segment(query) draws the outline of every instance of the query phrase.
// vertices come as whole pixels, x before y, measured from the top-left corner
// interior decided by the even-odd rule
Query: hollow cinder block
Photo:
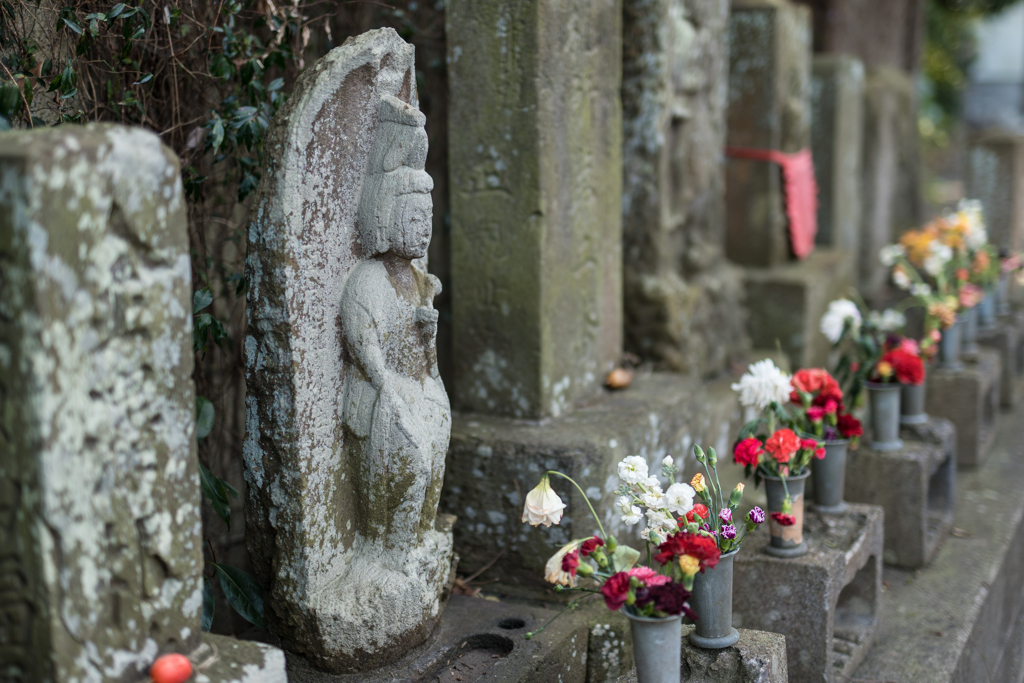
[[[926,392],[926,409],[930,416],[948,419],[956,428],[956,456],[958,468],[973,468],[979,466],[987,455],[995,434],[995,422],[999,406],[1001,365],[1000,354],[995,350],[982,348],[973,360],[965,359],[962,369],[953,371],[936,368],[929,368]]]
[[[876,451],[864,445],[848,453],[846,482],[844,495],[847,501],[880,505],[885,509],[884,550],[883,559],[886,564],[909,568],[922,567],[932,559],[952,528],[956,459],[955,453],[956,429],[948,420],[931,418],[928,423],[916,426],[904,426],[900,431],[905,447],[894,451]]]
[[[1006,316],[1000,316],[995,328],[979,330],[978,339],[979,344],[995,350],[999,353],[1001,364],[1000,391],[1000,403],[1003,408],[1013,408],[1024,394],[1024,314],[1016,313]]]
[[[804,534],[810,549],[806,555],[793,559],[780,559],[764,554],[763,549],[768,542],[767,533],[758,533],[747,542],[734,561],[733,626],[779,633],[786,637],[788,669],[791,681],[826,683],[842,681],[851,676],[873,643],[877,627],[881,593],[881,568],[883,549],[883,508],[874,505],[850,504],[846,513],[839,515],[820,515],[812,510],[805,513]]]

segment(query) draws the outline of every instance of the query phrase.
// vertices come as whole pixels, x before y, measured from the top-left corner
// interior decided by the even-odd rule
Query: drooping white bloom
[[[648,475],[648,466],[646,460],[641,456],[628,456],[618,464],[618,475],[620,479],[630,484],[636,484],[647,481]]]
[[[769,359],[765,359],[750,365],[747,372],[741,377],[739,382],[732,384],[731,388],[739,394],[740,403],[745,407],[754,407],[761,411],[773,402],[783,403],[788,402],[791,389],[790,376],[783,372]]]
[[[894,284],[901,289],[906,290],[910,288],[913,284],[911,279],[907,273],[901,269],[893,270],[892,277]]]
[[[662,509],[652,509],[647,511],[646,516],[648,521],[648,525],[651,529],[656,531],[660,529],[667,531],[672,531],[678,529],[678,522],[670,513]]]
[[[879,330],[887,332],[895,331],[903,328],[906,324],[906,318],[904,314],[891,308],[882,312],[872,311],[869,314],[869,319]]]
[[[566,506],[549,484],[549,477],[544,475],[536,488],[527,493],[522,520],[534,526],[543,524],[547,527],[559,523],[563,511]]]
[[[913,296],[918,296],[923,297],[931,295],[931,290],[930,286],[926,283],[919,283],[921,284],[916,284],[911,287],[910,292]]]
[[[852,330],[854,334],[858,334],[862,321],[862,316],[856,304],[848,299],[841,298],[831,302],[820,323],[820,330],[833,344],[837,343],[842,335],[845,323],[848,319],[852,321]]]
[[[571,587],[575,587],[576,583],[576,579],[569,573],[562,569],[562,561],[565,555],[577,549],[581,541],[573,541],[563,547],[554,555],[549,559],[545,566],[545,580],[553,584]]]
[[[900,244],[893,244],[882,248],[879,255],[882,265],[889,267],[893,266],[896,262],[898,257],[905,255],[905,250]]]
[[[933,276],[938,275],[953,256],[953,250],[948,246],[937,241],[933,241],[930,246],[929,254],[925,259],[923,265],[926,272]]]
[[[693,488],[688,484],[684,483],[674,483],[668,489],[665,494],[666,506],[670,511],[679,515],[683,515],[693,509],[695,492]]]
[[[663,458],[662,465],[664,467],[671,467],[674,463],[673,457],[670,455],[668,455]]]

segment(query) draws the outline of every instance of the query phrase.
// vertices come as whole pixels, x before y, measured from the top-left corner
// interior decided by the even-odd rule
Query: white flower
[[[887,332],[899,330],[906,325],[906,319],[904,314],[891,308],[880,313],[876,311],[869,312],[869,319],[879,330]]]
[[[912,285],[912,280],[903,269],[897,269],[892,274],[892,278],[897,287],[904,290],[909,289]]]
[[[667,531],[671,531],[678,528],[678,522],[670,513],[664,510],[652,510],[647,511],[646,516],[648,520],[648,526],[653,530],[663,529]]]
[[[838,342],[842,335],[846,320],[852,320],[852,332],[857,335],[862,321],[862,316],[856,304],[848,299],[841,298],[831,302],[820,322],[820,331],[834,344]]]
[[[882,264],[887,267],[893,266],[896,262],[898,257],[903,256],[905,252],[904,248],[898,244],[894,244],[881,248],[879,256]]]
[[[938,275],[944,267],[953,257],[953,252],[950,247],[937,241],[933,241],[930,246],[930,252],[923,264],[924,269],[932,276]]]
[[[926,297],[930,295],[931,289],[929,285],[925,283],[921,283],[913,285],[910,289],[910,293],[914,296]]]
[[[695,492],[693,488],[688,484],[684,483],[675,483],[670,486],[665,494],[666,506],[671,512],[682,515],[689,511],[693,508]]]
[[[657,476],[652,475],[647,477],[643,484],[647,488],[652,490],[657,489],[660,493],[661,487],[659,480]]]
[[[755,407],[761,411],[773,402],[785,403],[789,401],[789,395],[791,390],[790,377],[775,366],[771,359],[765,359],[750,365],[747,372],[741,377],[739,382],[731,385],[732,389],[739,393],[740,403],[745,407]]]
[[[645,481],[648,477],[648,466],[646,460],[641,456],[627,456],[618,466],[618,477],[629,484],[637,484]]]
[[[655,509],[665,507],[665,498],[659,484],[657,488],[649,492],[646,492],[641,495],[641,501],[644,506]]]
[[[559,523],[563,510],[566,506],[550,486],[548,476],[544,475],[537,487],[529,492],[526,498],[522,520],[534,526],[543,524],[547,527]]]
[[[624,523],[631,526],[639,522],[642,515],[642,511],[639,507],[632,505],[631,499],[627,496],[621,496],[615,501],[615,505]]]
[[[641,532],[640,536],[644,540],[650,540],[650,536],[651,530],[649,527],[645,527]]]
[[[571,587],[575,587],[576,583],[576,579],[570,574],[562,570],[562,561],[565,555],[577,549],[581,541],[573,541],[560,549],[558,552],[549,559],[545,566],[545,580],[553,584]]]
[[[984,227],[978,227],[967,233],[965,237],[965,243],[970,250],[975,251],[985,246],[988,242],[987,232]]]
[[[662,465],[664,467],[671,467],[674,463],[673,457],[670,455],[668,455],[663,458]]]

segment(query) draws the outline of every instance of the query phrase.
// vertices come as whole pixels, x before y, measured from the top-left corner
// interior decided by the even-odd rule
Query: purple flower
[[[758,507],[754,507],[748,515],[750,520],[756,524],[762,524],[765,520],[765,514],[763,510]]]
[[[720,511],[719,516],[722,521],[727,523],[731,522],[732,518],[732,510],[729,508],[722,508]]]
[[[727,524],[722,526],[721,530],[721,534],[723,538],[728,539],[736,539],[737,533],[735,526],[731,524]]]

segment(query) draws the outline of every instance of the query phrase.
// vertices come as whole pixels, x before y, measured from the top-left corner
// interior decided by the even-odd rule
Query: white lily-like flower
[[[562,547],[555,555],[549,559],[545,566],[545,580],[553,584],[571,587],[576,587],[576,579],[570,574],[562,569],[562,561],[565,555],[577,549],[580,545],[580,541],[574,541]]]
[[[560,521],[565,504],[550,486],[549,477],[545,474],[538,485],[527,494],[522,520],[534,526],[542,524],[548,528],[553,524],[557,525]]]
[[[852,321],[852,330],[854,334],[858,333],[863,320],[858,306],[853,302],[844,298],[840,298],[831,302],[820,323],[820,330],[833,344],[837,343],[842,335],[845,323],[848,319]]]
[[[731,388],[739,394],[740,403],[745,407],[754,407],[761,411],[773,402],[785,403],[789,401],[789,396],[791,389],[790,376],[783,372],[768,358],[749,365],[748,372],[743,375],[738,383],[731,384]]]
[[[666,506],[671,512],[682,515],[688,512],[693,508],[696,492],[689,484],[683,483],[675,483],[670,486],[665,494]]]
[[[646,460],[641,456],[628,456],[619,463],[617,471],[620,479],[630,484],[638,484],[646,481],[648,477],[648,466]]]

